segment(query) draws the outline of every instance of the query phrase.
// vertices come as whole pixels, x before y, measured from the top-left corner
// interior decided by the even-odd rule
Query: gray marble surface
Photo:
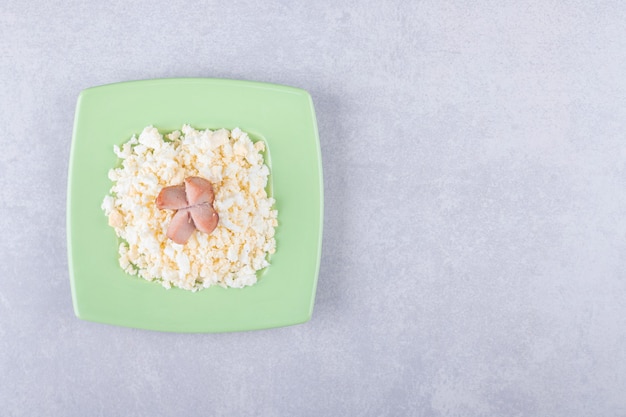
[[[0,222],[0,415],[5,416],[309,416],[338,415],[393,416],[626,416],[626,5],[618,1],[479,1],[388,1],[376,5],[336,1],[305,2],[269,1],[252,9],[247,2],[195,2],[180,0],[148,2],[27,1],[5,0],[0,4],[0,195],[2,199]],[[323,253],[314,315],[310,323],[281,329],[231,334],[166,334],[85,322],[74,318],[67,272],[65,206],[68,157],[76,97],[83,88],[125,80],[187,76],[247,79],[298,86],[311,92],[317,111],[323,160],[326,199]]]

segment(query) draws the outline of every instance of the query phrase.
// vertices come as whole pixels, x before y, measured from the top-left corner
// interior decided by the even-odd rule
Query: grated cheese
[[[166,289],[173,286],[193,291],[216,285],[239,288],[255,284],[257,280],[257,271],[269,266],[268,255],[274,253],[276,245],[274,235],[277,224],[277,211],[273,208],[275,201],[265,193],[270,170],[262,158],[265,145],[262,141],[253,143],[247,134],[239,129],[197,130],[187,124],[180,129],[163,136],[152,126],[145,127],[138,137],[134,136],[121,146],[114,146],[114,152],[121,160],[121,167],[110,169],[108,176],[114,184],[101,204],[110,224],[122,241],[119,246],[119,263],[126,273],[139,276],[149,281],[159,281]],[[179,184],[188,176],[199,176],[211,181],[215,191],[214,209],[219,213],[219,226],[210,234],[195,231],[186,245],[178,245],[166,237],[167,228],[174,212],[170,210],[159,210],[154,202],[162,187]]]

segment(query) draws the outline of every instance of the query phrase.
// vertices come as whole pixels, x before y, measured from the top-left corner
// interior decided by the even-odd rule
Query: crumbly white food
[[[253,143],[246,133],[237,128],[231,130],[197,130],[185,124],[181,129],[163,136],[152,126],[146,127],[138,137],[134,136],[120,147],[114,146],[114,152],[121,160],[121,167],[109,170],[109,177],[114,184],[103,202],[102,207],[116,233],[122,240],[119,246],[119,262],[124,271],[151,281],[160,281],[165,288],[173,286],[194,291],[214,285],[239,288],[255,284],[257,280],[256,272],[268,266],[268,255],[275,252],[274,232],[277,225],[277,211],[273,209],[274,199],[268,196],[265,189],[268,181],[269,170],[263,159],[264,144],[261,140]],[[210,235],[196,230],[185,245],[176,244],[166,237],[166,230],[175,211],[158,209],[154,201],[163,187],[180,184],[188,176],[199,176],[211,181],[215,192],[214,207],[219,216],[218,226]]]

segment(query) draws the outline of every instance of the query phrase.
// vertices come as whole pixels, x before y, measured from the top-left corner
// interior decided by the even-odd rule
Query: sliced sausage
[[[191,217],[194,223],[196,228],[201,231],[207,233],[211,233],[217,226],[219,219],[219,217],[217,213],[209,203],[206,203],[194,206],[189,209]]]
[[[184,208],[189,205],[187,200],[185,187],[184,183],[179,185],[165,187],[161,190],[156,200],[156,204],[157,208],[162,209],[169,209],[176,210]]]
[[[181,244],[186,244],[195,229],[195,226],[190,214],[189,209],[181,209],[175,213],[167,229],[167,237],[176,243]]]
[[[208,180],[200,177],[187,177],[185,180],[185,188],[188,205],[193,206],[207,202],[212,204],[214,199],[214,193],[212,185]]]

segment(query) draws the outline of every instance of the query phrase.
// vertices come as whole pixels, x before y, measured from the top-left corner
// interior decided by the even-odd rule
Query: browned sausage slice
[[[217,226],[219,219],[219,217],[217,213],[209,203],[205,203],[198,205],[194,206],[189,209],[191,217],[196,228],[201,231],[207,233],[211,233]]]
[[[192,206],[208,202],[210,204],[212,204],[214,199],[214,193],[212,185],[208,180],[200,177],[187,177],[185,180],[185,188],[188,205]]]
[[[179,185],[171,186],[166,187],[162,189],[157,197],[156,202],[157,208],[162,209],[169,209],[176,210],[184,208],[189,205],[187,200],[184,183]]]
[[[176,243],[181,244],[186,244],[195,229],[195,226],[188,209],[181,209],[176,212],[172,218],[167,230],[167,237]]]

